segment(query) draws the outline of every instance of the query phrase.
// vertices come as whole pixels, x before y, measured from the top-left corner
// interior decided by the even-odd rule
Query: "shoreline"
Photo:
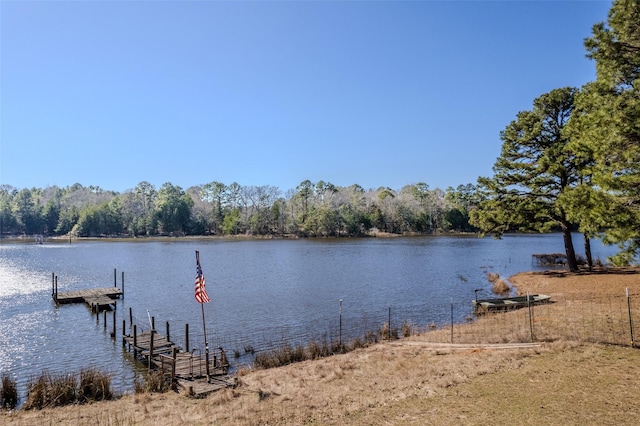
[[[248,370],[239,375],[240,387],[215,393],[204,399],[196,400],[172,393],[127,395],[118,400],[34,411],[18,411],[0,414],[0,422],[15,425],[35,424],[44,422],[71,425],[87,422],[109,424],[239,424],[243,425],[264,424],[423,424],[425,420],[440,424],[516,423],[526,417],[532,424],[551,420],[555,423],[580,424],[634,424],[638,414],[636,400],[640,387],[636,379],[640,371],[640,351],[627,346],[594,343],[564,338],[541,341],[538,346],[519,348],[505,344],[499,349],[492,345],[472,344],[451,348],[441,344],[434,345],[418,335],[406,339],[380,343],[348,353],[267,370]],[[605,296],[607,304],[611,295],[619,296],[628,287],[633,295],[640,295],[640,268],[619,268],[590,273],[569,273],[565,271],[521,272],[509,278],[522,291],[541,291],[561,299],[571,295]],[[562,320],[579,316],[584,309],[565,309],[561,302],[539,310],[538,321],[546,321],[555,313],[562,312]],[[498,332],[523,310],[481,319]],[[480,324],[470,323],[456,326],[471,331]]]

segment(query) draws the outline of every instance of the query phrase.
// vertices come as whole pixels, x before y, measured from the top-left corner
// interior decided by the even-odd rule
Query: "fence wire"
[[[542,342],[562,339],[630,346],[636,346],[635,334],[640,332],[640,295],[602,296],[589,295],[577,296],[560,295],[552,297],[551,303],[531,306],[509,311],[491,312],[480,315],[475,314],[469,302],[462,302],[436,305],[424,304],[396,307],[392,306],[376,312],[343,312],[332,318],[310,322],[303,325],[280,326],[274,329],[267,325],[247,331],[239,331],[233,334],[222,334],[215,330],[207,331],[207,339],[210,349],[222,347],[227,353],[232,369],[252,363],[257,353],[277,350],[286,345],[295,346],[306,346],[313,342],[346,343],[358,339],[373,342],[412,336],[424,341],[436,343],[464,343],[468,344]],[[204,352],[204,333],[192,329],[187,340],[184,330],[172,330],[169,338],[180,348]],[[136,324],[139,332],[150,329],[149,317],[136,317],[125,312],[124,333],[131,333],[132,325]],[[156,330],[164,334],[165,323],[154,320]]]

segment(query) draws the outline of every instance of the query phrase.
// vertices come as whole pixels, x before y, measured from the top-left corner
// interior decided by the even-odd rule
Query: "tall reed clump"
[[[493,273],[489,272],[487,275],[488,281],[494,285],[492,289],[494,293],[499,294],[504,294],[509,293],[511,289],[505,280],[500,277],[498,273]]]
[[[111,389],[111,377],[107,374],[101,372],[95,369],[83,369],[80,373],[79,387],[78,392],[78,401],[83,402],[92,400],[95,401],[113,399],[113,393]]]
[[[171,384],[169,380],[165,377],[164,373],[160,371],[153,371],[146,374],[143,379],[136,378],[134,381],[134,391],[136,394],[147,393],[162,393],[166,392],[171,388]]]
[[[0,409],[13,409],[17,407],[18,399],[17,382],[10,377],[6,374],[3,374],[1,379],[0,386]]]
[[[378,331],[380,339],[380,340],[384,341],[385,340],[397,340],[399,337],[399,332],[397,327],[395,328],[389,328],[389,324],[385,322]]]
[[[65,374],[55,375],[45,371],[30,381],[27,385],[27,396],[23,408],[26,410],[62,406],[77,403],[84,403],[91,400],[101,400],[112,399],[114,395],[111,389],[111,380],[110,376],[92,368],[83,370],[78,374]]]
[[[53,375],[47,372],[43,372],[38,376],[31,380],[27,385],[27,397],[23,408],[26,410],[60,406],[71,404],[77,400],[77,380],[75,374],[69,374]]]
[[[256,354],[254,364],[256,367],[264,369],[287,365],[296,362],[300,362],[308,359],[305,353],[305,348],[301,345],[292,346],[288,343],[285,343],[279,348],[266,352],[260,352]]]

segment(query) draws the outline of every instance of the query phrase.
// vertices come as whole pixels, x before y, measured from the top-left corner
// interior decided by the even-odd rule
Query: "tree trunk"
[[[571,272],[578,272],[578,266],[575,251],[572,240],[570,227],[568,223],[563,221],[561,225],[565,249],[567,260],[567,264]]]
[[[593,267],[593,263],[589,236],[585,233],[583,234],[584,238],[584,241],[585,253],[588,269],[591,273]]]

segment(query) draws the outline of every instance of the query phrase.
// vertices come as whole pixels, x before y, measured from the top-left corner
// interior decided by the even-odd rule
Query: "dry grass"
[[[252,425],[342,424],[361,425],[397,424],[407,425],[438,424],[637,424],[640,364],[640,351],[627,347],[580,342],[568,337],[554,337],[553,341],[534,345],[502,344],[503,340],[528,342],[530,338],[522,329],[508,330],[509,323],[518,322],[525,312],[521,310],[506,314],[486,316],[471,324],[455,326],[454,339],[473,334],[464,330],[495,330],[493,339],[500,345],[433,343],[429,341],[438,333],[440,341],[446,341],[450,330],[437,330],[418,336],[377,344],[348,353],[267,370],[242,371],[238,388],[218,392],[198,401],[173,393],[128,395],[117,401],[91,403],[83,406],[5,413],[0,414],[0,424],[17,425],[46,424],[72,425],[89,423],[99,425],[152,424],[175,425],[191,424]],[[558,297],[571,293],[616,294],[627,287],[640,291],[640,275],[626,274],[566,275],[522,274],[511,279],[521,292],[543,293]],[[545,315],[559,315],[560,303],[548,306]],[[570,310],[566,318],[581,314],[579,310]]]
[[[18,401],[18,397],[17,382],[8,375],[7,374],[3,374],[0,380],[0,409],[4,408],[11,409],[16,408]]]
[[[487,278],[490,283],[492,283],[492,291],[499,295],[503,295],[509,293],[511,290],[511,288],[505,280],[500,277],[498,273],[492,273],[487,273]]]

